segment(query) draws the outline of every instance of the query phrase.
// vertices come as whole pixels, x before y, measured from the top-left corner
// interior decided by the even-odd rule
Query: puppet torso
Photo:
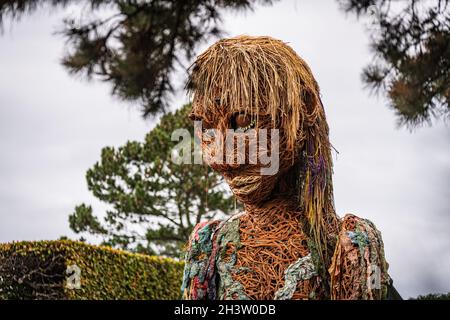
[[[237,216],[222,227],[222,231],[219,231],[219,246],[224,249],[217,259],[217,268],[219,275],[218,299],[304,299],[321,297],[321,282],[316,270],[309,247],[310,241],[303,231],[299,213],[279,206],[262,208],[258,212],[253,212]]]
[[[235,300],[256,299],[375,299],[386,298],[391,287],[391,280],[387,273],[388,266],[384,258],[383,245],[380,234],[369,220],[361,219],[353,215],[347,215],[342,221],[335,252],[329,270],[329,278],[322,279],[314,262],[314,256],[310,249],[310,241],[303,231],[302,222],[295,211],[270,208],[261,208],[258,215],[241,213],[223,221],[210,221],[198,224],[192,233],[187,252],[182,289],[184,299],[231,299]]]

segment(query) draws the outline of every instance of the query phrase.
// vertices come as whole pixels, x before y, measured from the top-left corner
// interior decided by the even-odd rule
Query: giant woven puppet
[[[224,220],[202,222],[195,226],[187,245],[186,260],[182,290],[184,299],[387,299],[397,295],[387,271],[388,265],[385,260],[381,235],[372,222],[349,213],[341,219],[336,215],[333,198],[331,145],[329,141],[329,131],[317,84],[308,65],[287,44],[269,37],[240,36],[218,41],[197,58],[192,67],[188,86],[193,98],[191,118],[202,122],[202,131],[196,132],[201,138],[202,151],[212,169],[222,174],[238,201],[244,205],[242,212]],[[268,173],[264,171],[270,164],[261,160],[263,152],[266,156],[276,151],[278,156],[277,170]],[[218,139],[223,141],[231,129],[234,134],[233,140],[244,135],[244,148],[238,148],[238,144],[216,143]],[[249,146],[251,138],[261,138],[263,132],[266,137],[264,145],[258,140],[256,151]],[[253,152],[257,152],[257,161],[250,161]]]

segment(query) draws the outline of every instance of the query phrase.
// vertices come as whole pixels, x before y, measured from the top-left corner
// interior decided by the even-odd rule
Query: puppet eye
[[[202,116],[200,116],[192,112],[188,115],[188,118],[192,121],[203,121],[203,120]]]
[[[242,113],[237,113],[232,116],[231,121],[231,128],[235,130],[240,132],[244,132],[250,129],[255,127],[256,122],[255,119],[252,119],[251,115]]]
[[[201,132],[203,133],[207,133],[210,129],[206,127],[205,128],[205,124],[202,118],[202,117],[199,116],[193,113],[190,113],[188,117],[191,119],[189,120],[201,122]]]
[[[190,113],[188,116],[188,118],[192,121],[197,121],[198,119],[198,118],[194,113]]]

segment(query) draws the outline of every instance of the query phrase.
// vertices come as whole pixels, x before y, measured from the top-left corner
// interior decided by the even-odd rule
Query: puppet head
[[[319,93],[319,88],[306,62],[296,54],[294,50],[282,41],[265,36],[260,37],[238,36],[216,42],[197,58],[191,67],[191,74],[187,87],[192,96],[192,109],[191,118],[202,121],[203,137],[201,145],[203,153],[209,159],[219,159],[223,161],[209,161],[209,165],[224,176],[236,197],[245,205],[258,205],[278,195],[294,197],[298,200],[298,206],[307,216],[313,233],[318,243],[325,241],[324,229],[327,223],[334,223],[333,197],[331,179],[332,170],[331,147],[328,137],[328,127]],[[270,174],[264,174],[261,169],[269,167],[261,159],[260,155],[268,150],[278,154],[278,169]],[[237,148],[238,143],[214,143],[225,139],[227,130],[234,130],[234,140],[246,134],[246,149]],[[258,140],[257,162],[250,163],[251,151],[249,145],[251,136]],[[267,134],[266,145],[258,141],[265,129]],[[241,158],[245,157],[245,163],[238,163]]]

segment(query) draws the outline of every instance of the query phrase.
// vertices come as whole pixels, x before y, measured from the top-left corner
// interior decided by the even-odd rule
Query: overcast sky
[[[396,127],[396,118],[383,99],[370,96],[360,81],[361,70],[371,59],[368,47],[368,39],[362,22],[339,11],[335,1],[283,0],[270,7],[260,7],[246,14],[225,14],[224,26],[230,36],[242,34],[271,36],[288,42],[309,64],[320,86],[331,132],[331,141],[339,153],[335,161],[335,201],[339,216],[350,212],[373,221],[382,232],[391,275],[398,290],[405,298],[431,292],[450,292],[450,205],[450,152],[449,148],[450,128],[441,122],[412,132]],[[101,148],[105,146],[120,146],[128,140],[141,140],[153,125],[151,121],[142,121],[138,109],[111,98],[108,84],[88,83],[70,76],[58,63],[65,49],[62,37],[52,34],[71,10],[51,14],[40,12],[17,23],[6,25],[6,31],[0,38],[0,241],[54,239],[64,235],[75,238],[68,225],[68,216],[80,202],[93,203],[94,211],[101,212],[105,208],[86,190],[85,173],[99,158]],[[174,100],[174,107],[180,106],[187,99],[182,94]],[[200,48],[199,52],[210,45],[212,41]]]

